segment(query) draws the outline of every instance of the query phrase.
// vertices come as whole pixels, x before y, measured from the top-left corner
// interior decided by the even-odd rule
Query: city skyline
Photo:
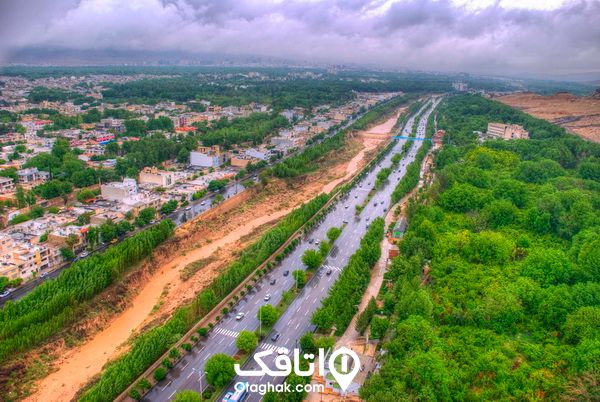
[[[107,55],[124,55],[118,60],[136,61],[136,55],[150,54],[175,60],[179,57],[204,59],[209,55],[214,58],[281,60],[307,64],[353,64],[397,69],[494,74],[566,74],[599,73],[600,1],[593,0],[537,2],[445,0],[369,1],[248,1],[140,0],[122,3],[110,0],[66,0],[49,3],[29,0],[22,2],[8,2],[1,6],[0,63],[7,64],[22,61],[25,54],[30,64],[51,64],[65,54],[81,55],[78,60],[89,60],[88,64],[112,62]],[[36,18],[30,18],[34,9]]]

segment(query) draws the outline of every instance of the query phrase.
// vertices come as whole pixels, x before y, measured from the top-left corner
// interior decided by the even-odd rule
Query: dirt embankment
[[[180,305],[188,301],[215,278],[227,265],[237,257],[240,251],[293,209],[323,191],[330,191],[339,183],[351,177],[371,158],[381,141],[351,136],[344,149],[322,162],[319,171],[293,181],[272,180],[264,187],[232,205],[220,211],[189,222],[177,230],[175,238],[157,249],[152,258],[128,275],[121,283],[110,288],[94,301],[85,318],[59,340],[33,353],[18,363],[24,377],[43,378],[32,386],[30,381],[26,388],[11,382],[9,387],[20,396],[30,395],[28,401],[71,400],[80,388],[98,373],[107,362],[127,350],[127,341],[140,331],[163,321]],[[187,264],[210,257],[210,261],[187,280],[181,279],[180,272]],[[63,339],[77,339],[76,345],[68,344]],[[31,367],[39,367],[34,374]],[[29,370],[21,365],[24,361]]]
[[[550,96],[544,96],[532,93],[518,93],[495,98],[504,103],[522,110],[529,114],[536,117],[541,118],[563,127],[569,131],[587,140],[596,142],[600,142],[600,96],[597,94],[590,97],[579,97],[566,93],[560,93]]]

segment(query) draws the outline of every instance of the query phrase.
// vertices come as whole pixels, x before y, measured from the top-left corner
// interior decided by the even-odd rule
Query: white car
[[[264,301],[269,301],[271,297],[271,296],[270,294],[266,294],[264,298]]]
[[[244,318],[245,317],[245,313],[241,312],[236,315],[236,320],[238,320],[238,321]]]

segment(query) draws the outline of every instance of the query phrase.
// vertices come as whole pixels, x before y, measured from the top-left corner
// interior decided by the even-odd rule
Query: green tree
[[[243,351],[249,353],[256,348],[258,343],[258,339],[255,333],[250,331],[241,331],[238,335],[236,341],[236,345],[238,349]]]
[[[306,272],[303,270],[294,270],[292,273],[293,279],[294,277],[295,284],[298,288],[302,288],[306,284],[307,278]]]
[[[261,323],[267,327],[272,325],[276,322],[279,317],[279,313],[277,309],[273,306],[269,304],[267,304],[260,307],[258,311],[257,316]]]
[[[173,401],[176,402],[201,402],[202,399],[200,394],[198,392],[191,390],[184,390],[176,393],[174,398]]]
[[[315,270],[321,266],[323,259],[323,257],[320,252],[313,250],[306,250],[303,255],[301,259],[305,266],[310,270]]]
[[[219,388],[226,385],[234,378],[235,374],[234,368],[235,360],[230,356],[222,353],[218,353],[210,357],[207,361],[205,367],[205,371],[207,382],[211,385]]]

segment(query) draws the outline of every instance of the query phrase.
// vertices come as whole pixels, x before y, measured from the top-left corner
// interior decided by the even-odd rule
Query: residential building
[[[198,167],[217,167],[223,165],[226,161],[226,154],[221,151],[219,146],[215,145],[211,147],[200,146],[197,150],[190,153],[190,165]]]
[[[176,180],[175,177],[175,173],[167,171],[161,170],[155,167],[146,167],[140,172],[139,177],[139,184],[155,184],[159,186],[166,187],[170,187],[174,185]]]
[[[0,177],[0,194],[4,194],[9,193],[15,191],[15,185],[13,179],[9,177]]]
[[[118,201],[123,201],[126,199],[136,195],[138,192],[138,188],[135,179],[125,178],[122,183],[120,182],[114,182],[103,184],[101,186],[101,194],[103,198],[107,200]]]
[[[39,181],[44,182],[48,181],[50,176],[49,172],[44,171],[40,171],[34,167],[32,168],[22,169],[17,172],[18,179],[19,183],[28,183],[35,182]]]

